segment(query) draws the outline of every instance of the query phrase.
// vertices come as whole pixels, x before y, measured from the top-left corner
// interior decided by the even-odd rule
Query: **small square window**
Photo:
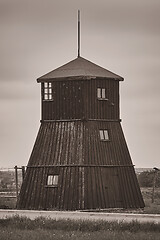
[[[101,100],[107,99],[106,98],[106,89],[104,88],[97,88],[97,98]]]
[[[108,130],[99,130],[100,138],[100,140],[104,141],[108,141],[109,139],[109,137]]]
[[[102,98],[106,98],[105,91],[105,89],[102,89]]]
[[[101,98],[101,89],[99,88],[97,88],[97,97],[100,98]]]
[[[104,140],[104,134],[103,130],[101,130],[99,131],[100,135],[100,139],[103,140]]]
[[[47,186],[54,186],[54,187],[58,185],[58,181],[59,175],[48,175],[47,182]]]
[[[104,138],[105,140],[109,140],[108,130],[104,130]]]
[[[44,84],[43,97],[44,100],[52,100],[53,99],[52,88],[52,83],[45,82]]]
[[[45,82],[44,84],[44,88],[47,88],[48,87],[48,83]]]
[[[44,100],[48,100],[48,95],[45,94],[44,96]]]
[[[50,100],[52,100],[52,95],[50,93],[48,96],[49,101]]]

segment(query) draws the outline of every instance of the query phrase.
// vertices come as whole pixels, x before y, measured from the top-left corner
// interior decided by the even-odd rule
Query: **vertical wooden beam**
[[[154,173],[153,183],[152,196],[152,203],[154,203],[154,198],[155,192],[156,182],[158,170],[155,170]]]
[[[14,167],[15,171],[15,176],[16,190],[16,196],[18,200],[18,169],[17,165]]]
[[[22,166],[22,182],[24,180],[25,174],[25,168],[26,167]]]

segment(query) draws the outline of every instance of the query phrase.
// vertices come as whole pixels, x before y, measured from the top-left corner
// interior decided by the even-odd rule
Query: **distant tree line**
[[[139,174],[137,176],[140,187],[151,187],[153,186],[153,182],[155,171],[153,170],[149,171],[146,171],[142,172]],[[156,182],[156,186],[154,187],[160,187],[160,172],[157,172]]]

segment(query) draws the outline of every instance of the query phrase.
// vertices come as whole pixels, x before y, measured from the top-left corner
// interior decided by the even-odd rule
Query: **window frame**
[[[47,179],[46,187],[58,187],[59,178],[59,174],[48,174]]]
[[[99,133],[100,141],[104,141],[107,142],[105,141],[110,141],[110,137],[108,129],[99,129]]]
[[[52,84],[51,82],[44,82],[43,85],[43,101],[53,101],[53,97]]]
[[[108,100],[108,98],[106,98],[106,88],[102,88],[98,87],[97,90],[97,99],[100,100]]]

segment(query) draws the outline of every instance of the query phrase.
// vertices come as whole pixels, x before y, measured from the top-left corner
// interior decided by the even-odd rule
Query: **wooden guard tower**
[[[18,209],[75,210],[117,208],[143,208],[144,204],[132,162],[122,130],[119,109],[119,83],[123,78],[83,58],[78,54],[77,58],[43,76],[37,79],[38,83],[41,83],[42,114],[41,125],[39,131],[27,168],[24,180],[21,189],[17,205]]]

